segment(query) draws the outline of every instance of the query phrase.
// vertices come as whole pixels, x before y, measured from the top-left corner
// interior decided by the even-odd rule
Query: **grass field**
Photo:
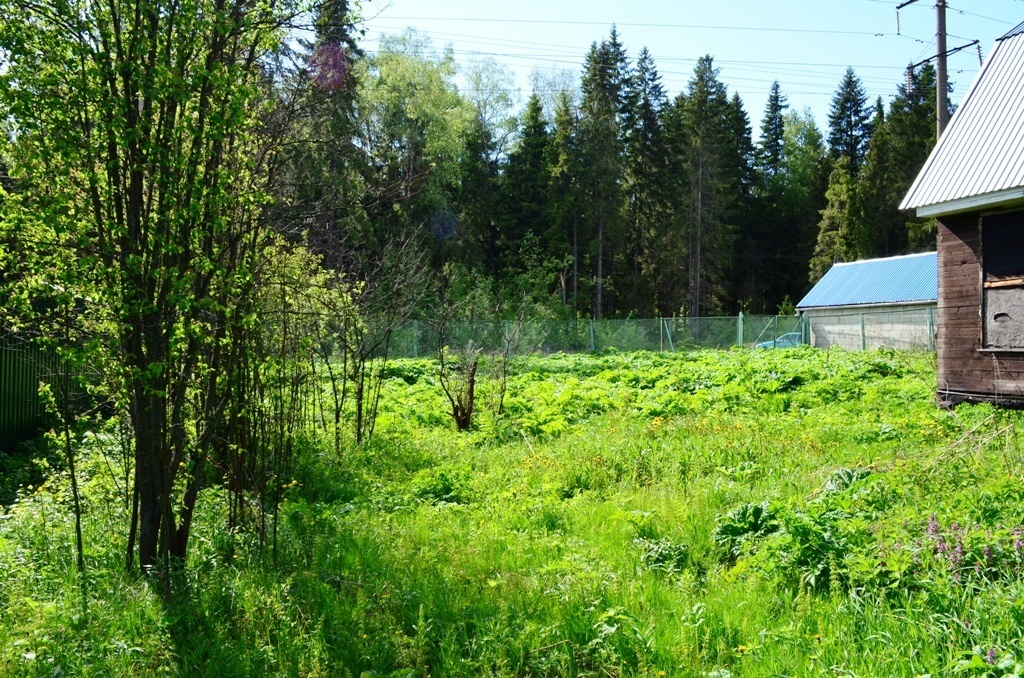
[[[502,415],[487,408],[494,398],[483,385],[475,429],[455,433],[430,360],[392,363],[375,440],[335,458],[327,441],[307,440],[281,515],[276,560],[249,535],[224,533],[220,492],[207,490],[179,601],[168,607],[146,581],[123,573],[124,505],[104,455],[115,446],[101,429],[84,446],[88,596],[83,602],[74,563],[69,491],[59,467],[20,475],[16,501],[0,511],[0,675],[568,676],[1011,676],[1024,673],[1024,460],[1020,414],[974,405],[947,412],[934,407],[934,355],[890,352],[846,353],[803,349],[530,358],[512,378]],[[24,485],[30,477],[47,477],[41,487]]]

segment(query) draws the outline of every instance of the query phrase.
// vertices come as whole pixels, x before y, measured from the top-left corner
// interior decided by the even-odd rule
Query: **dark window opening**
[[[988,216],[982,218],[983,313],[983,347],[997,349],[1024,349],[1024,212],[1019,211]]]

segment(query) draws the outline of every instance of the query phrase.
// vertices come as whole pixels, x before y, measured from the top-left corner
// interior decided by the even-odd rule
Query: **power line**
[[[873,64],[852,64],[779,61],[715,59],[716,65],[727,67],[733,71],[792,75],[800,77],[827,78],[831,83],[835,74],[812,69],[833,69],[851,66],[858,69],[890,71],[902,73],[905,67]],[[556,51],[548,52],[532,51],[528,52],[463,49],[451,49],[454,55],[501,57],[508,59],[540,61],[578,66],[580,62],[580,50],[564,46],[547,43],[505,40],[504,42],[532,45]],[[494,41],[481,36],[430,31],[422,31],[429,37],[438,39],[456,37],[461,38],[462,44],[494,45]],[[693,57],[677,57],[654,54],[653,58],[660,64],[671,63],[696,63],[697,59]],[[886,86],[900,82],[902,78],[862,77],[864,84],[875,83]],[[682,75],[687,76],[692,74],[658,68],[661,75]],[[784,68],[792,65],[799,68]]]
[[[384,16],[378,14],[367,37],[371,41],[394,25],[397,33],[409,25],[432,26],[439,30],[418,30],[439,42],[455,43],[463,49],[450,48],[453,55],[462,65],[474,56],[494,58],[501,66],[515,70],[520,80],[530,66],[556,68],[571,72],[580,69],[587,46],[504,37],[519,33],[512,25],[539,26],[522,34],[527,38],[542,35],[541,26],[587,26],[653,29],[664,28],[778,34],[837,36],[853,37],[862,47],[854,53],[862,55],[879,54],[878,49],[872,51],[863,38],[899,38],[921,44],[923,53],[933,48],[934,40],[930,41],[903,32],[824,29],[825,28],[736,25],[713,22],[702,24],[598,21],[581,19],[542,19],[490,18],[467,16]],[[760,96],[767,93],[769,80],[781,80],[789,95],[824,98],[832,95],[838,76],[828,70],[854,67],[869,92],[892,93],[903,80],[904,65],[850,64],[803,61],[732,60],[715,58],[715,66],[723,68],[723,81],[732,91],[738,91],[734,85],[739,83],[742,95]],[[684,69],[662,70],[665,65],[696,63],[697,59],[652,53],[667,91],[685,89],[687,80],[692,74]],[[861,0],[894,8],[902,3],[897,0]],[[578,32],[556,29],[554,34],[564,36],[576,36]],[[459,30],[459,26],[477,25],[477,30]],[[479,35],[493,30],[497,35]],[[920,56],[907,62],[919,61]]]
[[[1017,22],[1000,19],[952,7],[947,5],[948,10],[957,12],[962,15],[968,15],[1012,26],[1017,24]]]
[[[722,30],[797,33],[883,37],[891,37],[897,34],[865,31],[850,31],[822,29],[748,26],[739,26],[692,24],[641,23],[628,22],[611,22],[611,24],[624,27],[712,30]],[[481,23],[508,23],[554,25],[582,25],[609,26],[610,22],[598,21],[529,19],[450,17],[414,17],[392,16],[388,20],[412,21],[476,22]]]
[[[541,42],[517,40],[490,36],[416,29],[421,33],[433,37],[456,38],[478,40],[480,44],[493,45],[497,43],[507,44],[511,46],[521,45],[542,47],[552,49],[567,50],[562,56],[569,56],[576,57],[579,53],[579,47]],[[732,64],[785,65],[842,68],[851,67],[857,69],[881,69],[903,71],[905,67],[889,65],[807,62],[752,60],[732,60],[716,58],[714,63],[728,65]],[[662,54],[651,54],[652,58],[657,62],[674,61],[696,61],[696,58],[666,56]],[[401,31],[402,27],[387,27],[376,31],[384,35],[387,31]],[[924,42],[923,40],[910,36],[900,35],[905,37]],[[881,2],[883,0],[868,0]]]
[[[781,75],[793,76],[795,80],[787,80],[786,93],[800,94],[791,87],[819,87],[833,92],[836,81],[835,73],[816,72],[792,69],[781,69],[768,66],[760,68],[756,65],[744,66],[733,66],[730,70],[734,73],[747,73],[757,76],[761,74],[769,74],[777,78]],[[453,50],[453,54],[466,56],[497,57],[535,62],[545,56],[546,63],[570,66],[578,66],[580,61],[557,58],[562,55],[519,54],[498,52],[458,51]],[[862,83],[879,88],[894,87],[902,82],[902,78],[861,78]],[[667,80],[686,80],[692,76],[692,71],[682,71],[659,68],[657,73]],[[763,84],[767,81],[764,77],[745,77],[741,75],[730,75],[728,79],[730,83],[738,81]],[[496,60],[501,66],[516,66],[509,62]],[[806,78],[817,78],[823,82],[806,82]],[[368,54],[379,53],[374,50],[364,48],[364,52]],[[680,59],[676,62],[687,61],[696,63],[697,59]],[[758,90],[743,90],[749,93],[765,93]],[[901,74],[906,69],[895,67]]]

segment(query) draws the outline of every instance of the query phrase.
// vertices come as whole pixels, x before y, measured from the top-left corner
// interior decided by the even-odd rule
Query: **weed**
[[[887,351],[854,354],[799,348],[787,350],[531,357],[510,379],[502,416],[480,411],[478,424],[461,434],[451,426],[432,360],[394,361],[386,373],[374,440],[334,453],[333,440],[303,439],[281,504],[277,562],[255,534],[222,531],[226,497],[217,487],[201,494],[179,602],[166,606],[146,581],[123,573],[125,499],[109,436],[86,436],[80,454],[89,602],[83,615],[74,556],[69,480],[59,465],[24,465],[0,458],[5,507],[0,509],[0,675],[589,676],[1020,675],[1024,618],[1024,461],[1015,442],[1024,424],[1021,414],[982,406],[945,412],[933,407],[934,359],[928,355]]]

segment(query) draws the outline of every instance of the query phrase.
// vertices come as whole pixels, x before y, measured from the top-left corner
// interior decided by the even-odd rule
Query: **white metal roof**
[[[979,72],[955,114],[901,204],[900,209],[917,209],[918,216],[930,216],[973,210],[1024,199],[1024,22],[999,39],[988,61]]]

